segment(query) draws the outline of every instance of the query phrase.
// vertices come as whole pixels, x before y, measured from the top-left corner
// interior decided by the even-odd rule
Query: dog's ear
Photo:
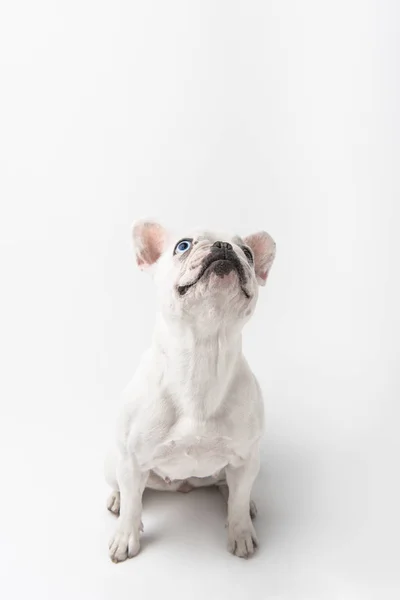
[[[248,236],[244,239],[244,243],[251,248],[254,256],[254,264],[257,280],[260,285],[265,285],[269,271],[273,262],[275,256],[276,244],[270,235],[266,231],[262,231]]]
[[[165,248],[167,240],[167,232],[161,225],[153,221],[147,220],[138,220],[133,223],[132,229],[133,241],[137,264],[141,269],[145,269],[157,262]]]

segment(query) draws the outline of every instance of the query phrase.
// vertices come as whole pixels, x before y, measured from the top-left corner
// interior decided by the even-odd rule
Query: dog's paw
[[[115,563],[121,562],[138,554],[140,550],[140,542],[139,540],[140,534],[138,530],[129,530],[117,529],[116,533],[111,539],[109,543],[109,555],[111,560]]]
[[[248,558],[252,556],[258,546],[258,540],[253,526],[250,520],[250,522],[243,525],[239,524],[232,526],[228,525],[228,551],[237,556],[243,558]]]
[[[250,516],[253,520],[256,518],[258,510],[256,505],[254,501],[252,499],[250,502]]]
[[[119,516],[120,508],[120,492],[118,491],[113,491],[109,497],[107,501],[107,509],[115,515]]]

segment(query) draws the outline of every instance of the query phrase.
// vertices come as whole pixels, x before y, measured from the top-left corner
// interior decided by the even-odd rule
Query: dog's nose
[[[212,247],[219,248],[219,249],[232,250],[232,245],[229,243],[228,242],[216,241],[213,245]]]

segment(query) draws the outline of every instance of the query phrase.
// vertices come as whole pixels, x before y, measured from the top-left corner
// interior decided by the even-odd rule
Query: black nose
[[[229,243],[228,242],[216,241],[213,245],[213,247],[221,249],[230,250],[232,250],[232,245]]]

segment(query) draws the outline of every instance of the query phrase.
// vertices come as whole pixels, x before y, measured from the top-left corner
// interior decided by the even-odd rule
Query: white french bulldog
[[[263,429],[263,402],[259,386],[242,353],[241,330],[253,313],[257,302],[259,284],[264,285],[275,255],[275,243],[266,232],[259,232],[243,239],[202,232],[173,241],[162,225],[149,221],[137,221],[132,228],[138,266],[144,269],[154,267],[159,300],[159,308],[152,345],[143,357],[136,374],[124,393],[124,408],[118,424],[117,451],[107,458],[106,477],[113,490],[108,502],[108,509],[119,516],[116,531],[109,545],[111,559],[116,563],[135,556],[140,550],[142,495],[145,488],[186,492],[196,487],[217,485],[228,502],[228,550],[239,557],[251,557],[258,543],[252,520],[256,510],[251,498],[251,490],[259,469],[259,442]]]

